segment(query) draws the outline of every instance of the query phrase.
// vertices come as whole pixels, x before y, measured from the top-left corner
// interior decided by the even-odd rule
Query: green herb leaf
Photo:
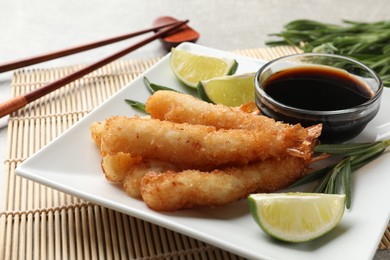
[[[384,149],[380,152],[378,152],[378,153],[363,161],[359,162],[355,162],[351,163],[352,172],[353,171],[354,171],[365,165],[381,156],[384,153],[385,149]]]
[[[126,103],[127,103],[132,107],[140,110],[144,112],[146,112],[145,104],[140,102],[128,99],[125,99]]]
[[[328,184],[329,181],[333,172],[333,169],[330,169],[327,173],[325,177],[324,177],[322,181],[320,181],[314,189],[313,192],[320,193],[326,193],[327,188]]]
[[[368,143],[334,144],[328,144],[318,145],[313,149],[318,152],[322,152],[339,155],[343,154],[344,156],[338,163],[330,165],[322,169],[315,171],[301,179],[289,187],[294,187],[322,178],[312,192],[333,194],[338,193],[340,185],[346,196],[346,207],[349,209],[351,205],[352,197],[352,180],[352,173],[359,168],[379,157],[390,145],[390,139],[388,140]]]
[[[351,156],[352,163],[354,164],[362,162],[368,160],[372,157],[379,153],[381,153],[383,152],[385,148],[383,147],[382,147],[381,143],[379,144],[377,144],[370,149],[366,150],[362,150],[362,152],[353,156]]]
[[[329,172],[332,167],[333,169],[333,165],[325,168],[320,169],[310,173],[310,174],[300,179],[289,186],[289,188],[292,188],[297,187],[304,184],[317,180],[322,177]]]
[[[332,194],[333,194],[337,193],[338,189],[338,187],[339,181],[338,183],[339,178],[339,174],[343,168],[344,166],[343,160],[335,166],[329,174],[329,178],[326,184],[325,191],[325,193]]]
[[[356,153],[360,153],[364,149],[368,149],[372,147],[376,144],[381,142],[375,142],[373,143],[359,143],[339,144],[325,144],[317,145],[314,149],[314,151],[332,154],[346,154],[351,155]]]
[[[143,80],[147,88],[152,94],[159,90],[166,90],[178,92],[176,90],[163,86],[152,83],[145,77],[144,76]],[[146,105],[143,103],[136,101],[128,99],[125,99],[126,102],[132,107],[142,111],[146,113]]]
[[[145,84],[148,89],[152,94],[159,90],[165,90],[178,92],[178,91],[171,88],[160,85],[155,84],[150,82],[145,76],[144,79],[143,78]]]
[[[315,171],[307,175],[296,182],[289,186],[289,188],[293,188],[311,182],[320,178],[327,174],[334,166],[335,165],[332,165]]]
[[[350,160],[348,157],[345,161],[344,166],[341,173],[342,185],[344,193],[346,196],[346,201],[345,203],[347,208],[349,209],[351,204],[351,183],[352,173]]]

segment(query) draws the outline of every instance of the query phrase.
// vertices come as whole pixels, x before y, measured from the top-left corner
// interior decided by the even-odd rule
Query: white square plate
[[[143,102],[150,96],[142,80],[145,75],[154,83],[172,87],[184,92],[189,92],[177,80],[170,69],[169,54],[159,62],[73,126],[59,137],[20,165],[16,170],[17,175],[95,203],[159,225],[206,242],[239,255],[252,259],[371,259],[375,252],[389,220],[390,212],[389,197],[390,199],[390,154],[386,153],[377,160],[362,168],[353,175],[352,209],[346,211],[341,223],[328,234],[314,241],[298,244],[291,244],[275,241],[264,234],[250,216],[246,199],[223,207],[184,210],[170,213],[162,213],[151,210],[141,201],[129,197],[118,187],[107,182],[101,171],[100,164],[101,158],[90,136],[89,127],[92,122],[103,120],[113,115],[122,115],[131,116],[138,113],[123,101],[127,98]],[[390,90],[385,89],[382,100],[382,106],[377,116],[360,136],[355,139],[359,141],[371,141],[390,137],[390,119],[385,115],[390,109]],[[264,62],[193,44],[186,43],[177,47],[208,55],[235,58],[240,65],[236,74],[257,71]]]

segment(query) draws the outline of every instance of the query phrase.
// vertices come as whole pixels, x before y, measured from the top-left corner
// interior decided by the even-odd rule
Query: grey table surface
[[[389,19],[390,1],[386,0],[369,1],[365,0],[248,0],[244,1],[234,0],[213,0],[203,1],[189,0],[185,1],[177,0],[156,1],[148,0],[139,1],[133,0],[115,0],[111,1],[99,0],[55,0],[51,1],[39,0],[32,1],[24,0],[0,0],[0,63],[94,41],[149,27],[156,17],[168,15],[181,19],[190,19],[190,25],[202,34],[198,44],[225,50],[265,47],[265,41],[270,39],[269,33],[279,32],[287,22],[297,19],[309,19],[338,24],[343,20],[352,20],[370,22]],[[94,62],[128,45],[130,41],[126,41],[83,53],[39,64],[31,67],[52,67]],[[126,59],[146,58],[164,55],[166,53],[159,42],[154,42],[124,57]],[[12,72],[0,73],[0,102],[4,101],[11,96],[10,88],[12,76]],[[0,161],[4,163],[6,156],[7,124],[7,117],[0,119]],[[376,252],[374,259],[390,259],[390,249]],[[0,202],[2,197],[1,193],[4,180],[4,167],[0,167]]]

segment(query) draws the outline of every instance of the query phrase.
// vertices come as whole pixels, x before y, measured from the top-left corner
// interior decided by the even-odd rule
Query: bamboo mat
[[[143,60],[122,60],[114,62],[42,98],[11,115],[8,125],[7,157],[4,163],[5,171],[3,192],[4,196],[0,212],[0,259],[167,259],[242,259],[240,257],[205,243],[133,217],[102,207],[33,182],[15,176],[14,171],[19,164],[59,135],[106,99],[131,81],[160,59],[159,58]],[[16,96],[30,91],[81,68],[81,65],[66,68],[27,70],[22,70],[15,72],[12,83],[12,94]],[[297,52],[299,50],[289,47],[278,47],[274,48],[250,49],[235,51],[239,54],[266,60]],[[390,249],[390,226],[386,231],[378,248],[383,249]]]

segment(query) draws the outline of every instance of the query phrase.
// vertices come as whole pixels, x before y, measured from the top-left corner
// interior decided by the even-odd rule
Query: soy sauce
[[[320,124],[322,125],[322,132],[320,138],[321,142],[326,143],[340,143],[351,139],[358,135],[375,116],[378,112],[380,103],[378,97],[370,86],[358,77],[350,74],[344,70],[322,66],[315,65],[311,66],[294,67],[274,73],[262,82],[260,86],[271,98],[279,103],[269,102],[271,101],[268,97],[264,97],[260,92],[256,92],[256,103],[263,115],[273,118],[278,121],[293,124],[300,124],[305,127]]]
[[[263,84],[263,88],[266,93],[275,100],[285,105],[292,107],[309,110],[322,111],[328,111],[345,109],[357,106],[362,104],[369,100],[373,95],[372,91],[364,82],[353,76],[341,70],[328,67],[315,66],[297,67],[287,69],[270,76]]]

